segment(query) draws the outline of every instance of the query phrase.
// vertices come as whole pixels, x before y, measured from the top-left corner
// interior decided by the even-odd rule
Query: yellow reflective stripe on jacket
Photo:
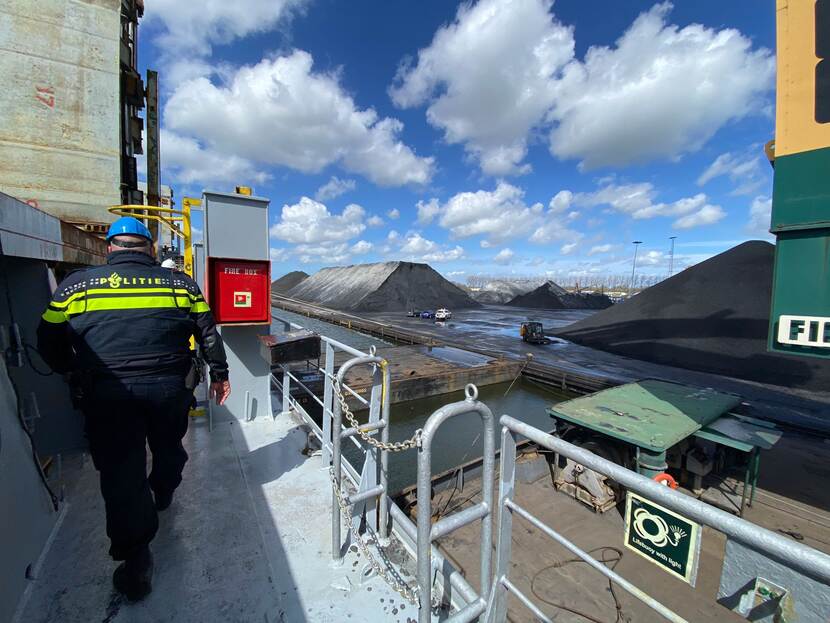
[[[194,302],[192,306],[190,311],[193,313],[202,313],[209,312],[210,308],[208,304],[203,300]]]
[[[69,315],[75,315],[87,312],[98,311],[176,308],[191,311],[191,300],[186,296],[180,295],[175,298],[169,296],[128,296],[97,298],[88,298],[83,300],[71,302],[65,313]]]
[[[51,305],[56,308],[67,308],[72,302],[83,298],[87,295],[108,294],[118,294],[128,296],[134,294],[149,294],[168,295],[173,292],[181,296],[186,296],[193,301],[204,300],[202,296],[198,294],[194,294],[186,289],[177,288],[172,290],[170,288],[158,287],[152,288],[96,289],[90,289],[77,292],[69,296],[66,300],[58,302],[52,300]]]
[[[59,324],[67,322],[67,318],[66,314],[62,311],[56,311],[51,309],[47,309],[42,316],[42,319],[47,322],[53,324]]]

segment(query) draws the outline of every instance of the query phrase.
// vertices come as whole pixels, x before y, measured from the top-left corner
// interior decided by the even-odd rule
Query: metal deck
[[[305,455],[306,429],[291,416],[280,415],[275,419],[260,417],[251,422],[218,421],[210,433],[204,420],[193,420],[184,444],[190,456],[181,486],[170,509],[160,514],[160,530],[151,547],[155,557],[154,591],[145,601],[130,605],[112,590],[111,574],[116,565],[107,555],[103,505],[96,472],[87,456],[64,466],[68,506],[65,517],[31,587],[30,598],[17,619],[28,623],[147,622],[286,622],[405,621],[416,618],[416,611],[377,577],[362,578],[365,561],[349,550],[341,567],[332,565],[330,550],[331,487],[327,469],[322,469],[320,458]]]

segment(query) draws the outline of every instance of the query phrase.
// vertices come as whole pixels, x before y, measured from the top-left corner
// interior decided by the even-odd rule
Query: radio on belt
[[[270,261],[215,258],[208,258],[208,274],[210,278],[208,289],[208,302],[214,314],[217,324],[227,325],[238,324],[271,324],[270,289]]]

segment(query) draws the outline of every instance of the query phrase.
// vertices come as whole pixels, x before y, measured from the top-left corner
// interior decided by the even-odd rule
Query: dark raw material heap
[[[479,307],[478,303],[460,288],[447,280],[426,264],[406,262],[386,262],[342,267],[324,268],[304,281],[287,293],[291,297],[336,309],[351,311],[382,311],[433,310],[443,307],[453,309]]]
[[[606,296],[602,294],[586,294],[570,293],[554,282],[548,281],[530,292],[517,296],[508,302],[507,305],[521,307],[544,309],[604,309],[612,306],[612,301]]]
[[[282,294],[293,288],[309,277],[309,275],[302,271],[293,271],[284,275],[271,283],[271,291]]]
[[[626,301],[559,330],[556,334],[573,342],[638,359],[782,386],[827,391],[830,386],[830,362],[814,358],[787,356],[766,352],[770,304],[774,246],[766,242],[749,241],[685,270]]]

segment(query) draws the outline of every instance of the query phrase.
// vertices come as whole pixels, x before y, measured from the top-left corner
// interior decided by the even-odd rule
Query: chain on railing
[[[344,499],[334,475],[334,468],[330,466],[329,471],[330,479],[338,504],[352,535],[353,541],[374,571],[381,578],[394,590],[415,607],[420,607],[420,592],[417,587],[410,586],[392,569],[381,564],[370,550],[368,545],[361,537],[354,525],[350,504]],[[379,543],[375,537],[375,545],[382,551]]]
[[[341,390],[339,380],[334,379],[333,388],[341,407],[341,411],[360,437],[368,444],[382,451],[397,452],[405,451],[413,448],[420,447],[422,430],[418,428],[410,439],[398,442],[392,442],[384,443],[378,440],[368,432],[362,429],[361,425],[347,404],[345,396]]]

